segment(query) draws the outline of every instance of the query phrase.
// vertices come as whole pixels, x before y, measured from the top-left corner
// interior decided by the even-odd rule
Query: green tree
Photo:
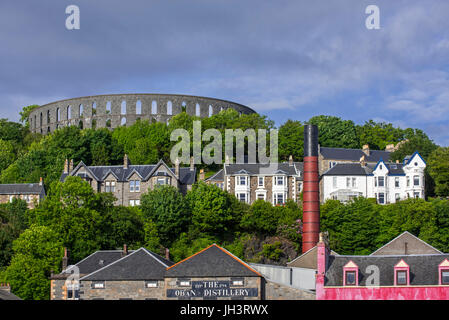
[[[395,161],[397,160],[402,161],[407,155],[411,155],[417,151],[426,160],[430,154],[439,147],[420,129],[414,129],[408,128],[404,130],[404,137],[405,141],[399,147],[397,151],[393,152],[390,156],[390,161]]]
[[[12,202],[4,204],[0,204],[0,269],[8,265],[12,256],[12,244],[14,240],[18,238],[21,233],[28,227],[28,209],[25,201],[15,198]]]
[[[430,155],[427,160],[427,170],[429,174],[433,180],[435,184],[435,194],[439,196],[445,197],[449,197],[449,147],[440,147],[434,150]]]
[[[143,216],[147,219],[150,219],[155,225],[159,235],[162,245],[168,248],[171,244],[182,231],[186,231],[190,220],[190,210],[184,198],[176,187],[166,185],[162,186],[158,186],[151,190],[141,196],[141,208]]]
[[[292,155],[295,161],[302,161],[303,157],[304,131],[304,127],[300,121],[287,120],[284,124],[280,126],[279,131],[279,156],[280,160],[288,160],[290,155]]]
[[[190,206],[192,217],[192,223],[196,230],[216,236],[222,236],[231,230],[233,225],[238,225],[241,218],[241,211],[233,210],[239,205],[235,204],[238,200],[232,195],[222,190],[214,185],[208,185],[203,182],[201,182],[194,185],[187,195],[186,198]]]
[[[20,113],[19,113],[21,117],[20,120],[22,123],[26,123],[27,126],[28,124],[28,118],[31,111],[41,106],[37,105],[30,105],[25,107],[24,107]]]
[[[265,235],[273,235],[276,231],[279,223],[280,215],[280,210],[272,206],[272,204],[263,200],[256,200],[251,206],[249,210],[243,216],[240,225],[245,229],[249,231]]]
[[[347,120],[343,120],[339,117],[331,116],[319,115],[321,116],[316,116],[309,119],[309,123],[312,124],[317,125],[319,133],[319,141],[320,145],[324,147],[347,148],[358,148],[360,144],[358,139],[356,127],[353,121]]]
[[[1,139],[0,140],[0,172],[4,170],[5,169],[16,160],[16,158],[13,145],[10,141],[5,141]]]
[[[357,134],[359,138],[360,142],[360,149],[363,145],[368,144],[372,150],[384,150],[388,144],[396,144],[403,139],[403,130],[399,128],[395,128],[391,123],[387,123],[383,122],[379,123],[370,120],[365,122],[364,126],[357,126]]]
[[[32,300],[38,300],[49,299],[50,291],[50,281],[49,279],[51,270],[58,272],[60,269],[61,261],[63,254],[63,246],[58,234],[48,227],[33,225],[23,233],[13,244],[13,248],[14,254],[12,258],[11,263],[2,275],[3,280],[10,283],[12,292],[23,299]]]

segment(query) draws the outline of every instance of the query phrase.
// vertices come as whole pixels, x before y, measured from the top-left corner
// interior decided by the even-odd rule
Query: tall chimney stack
[[[62,173],[67,174],[69,173],[69,162],[67,158],[65,161],[64,168],[64,172]]]
[[[166,260],[170,260],[170,250],[167,248],[165,248],[165,258]]]
[[[64,256],[62,260],[62,270],[63,272],[66,268],[67,270],[68,262],[68,251],[66,247],[64,249]]]
[[[123,249],[121,256],[123,257],[128,255],[128,249],[126,244],[124,244]]]
[[[304,157],[303,208],[303,219],[302,252],[304,253],[314,247],[315,247],[319,240],[320,224],[320,211],[319,188],[318,155],[318,127],[315,125],[305,125],[304,130]]]

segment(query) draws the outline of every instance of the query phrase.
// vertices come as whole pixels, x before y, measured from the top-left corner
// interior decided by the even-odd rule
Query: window
[[[385,202],[385,197],[384,193],[379,193],[378,203],[380,204],[384,204]]]
[[[247,197],[246,193],[241,193],[237,194],[237,197],[239,201],[243,202],[247,202],[247,198],[246,195]]]
[[[355,188],[356,188],[357,183],[356,185],[356,179],[354,176],[352,179],[352,187]]]
[[[420,192],[414,192],[414,198],[420,198]]]
[[[284,185],[284,177],[282,176],[275,176],[275,185],[279,185],[280,186]]]
[[[140,192],[140,181],[138,180],[132,180],[128,183],[130,183],[130,192]]]
[[[346,179],[346,187],[349,188],[350,188],[351,179],[352,178],[348,177]]]
[[[415,175],[413,178],[414,184],[414,186],[419,186],[419,179],[420,181],[419,176]]]
[[[384,179],[386,178],[382,177],[378,177],[378,186],[380,187],[384,187]]]
[[[329,168],[331,168],[336,165],[336,162],[329,162]]]
[[[281,204],[281,205],[285,203],[284,194],[285,193],[275,193],[274,196],[274,204]]]
[[[396,275],[397,283],[395,284],[400,285],[407,285],[407,271],[403,270],[399,270],[397,272],[396,270]]]
[[[374,180],[375,187],[379,186],[378,185],[377,181],[377,177],[375,177]]]
[[[333,188],[337,188],[337,177],[333,177]]]
[[[264,185],[264,177],[259,177],[258,180],[258,185],[259,187],[263,187]]]
[[[183,280],[179,281],[179,286],[184,287],[186,287],[191,286],[191,282],[188,280]]]
[[[244,280],[242,279],[237,279],[239,280],[235,279],[237,280],[232,280],[232,286],[243,286],[244,284]]]
[[[441,270],[441,284],[445,285],[449,285],[449,270]]]
[[[113,181],[106,181],[105,184],[105,192],[113,192],[111,193],[115,192],[115,187],[116,183]]]
[[[105,286],[104,282],[93,282],[92,284],[92,288],[95,289],[104,289],[105,287]]]
[[[345,285],[356,285],[356,272],[354,271],[346,271],[345,274]]]
[[[140,200],[130,200],[129,205],[132,206],[139,206],[140,204]]]
[[[237,185],[241,185],[245,186],[246,184],[246,176],[238,176],[237,179]]]
[[[257,199],[260,200],[265,200],[265,194],[263,193],[257,193]]]
[[[407,176],[406,180],[406,184],[408,188],[410,185],[410,177]]]
[[[397,193],[396,192],[395,197],[396,202],[398,202],[400,199],[400,195],[401,194]]]
[[[164,185],[169,184],[169,179],[168,177],[164,177],[162,178],[157,178],[157,185]]]
[[[223,190],[224,188],[224,183],[216,183],[216,186]]]
[[[399,181],[399,177],[395,177],[395,188],[399,188],[400,186]]]
[[[145,283],[145,287],[148,288],[154,288],[158,287],[158,281],[146,281]]]

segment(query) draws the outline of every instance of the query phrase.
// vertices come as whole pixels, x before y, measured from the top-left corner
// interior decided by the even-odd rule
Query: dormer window
[[[282,186],[284,185],[284,176],[275,176],[275,185]]]
[[[447,259],[445,259],[439,266],[439,284],[442,285],[449,285],[449,260]]]
[[[106,181],[105,184],[105,192],[113,192],[111,193],[115,192],[115,185],[116,185],[115,181]]]
[[[351,259],[343,268],[343,282],[344,286],[358,286],[358,267]]]
[[[138,180],[132,180],[129,182],[130,186],[130,192],[140,192],[140,181]]]
[[[237,178],[237,185],[241,185],[243,186],[247,185],[247,177],[245,176],[239,176],[235,177]]]
[[[410,283],[409,271],[409,267],[407,263],[406,264],[404,260],[402,260],[397,264],[395,265],[394,270],[394,284],[398,286],[402,286],[409,285]]]

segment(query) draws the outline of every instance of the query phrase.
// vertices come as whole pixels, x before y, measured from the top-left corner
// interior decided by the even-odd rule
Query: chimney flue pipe
[[[303,201],[303,224],[302,247],[302,252],[304,253],[314,247],[319,242],[320,222],[320,211],[319,188],[318,155],[318,129],[316,125],[305,125],[304,130],[304,150]]]

